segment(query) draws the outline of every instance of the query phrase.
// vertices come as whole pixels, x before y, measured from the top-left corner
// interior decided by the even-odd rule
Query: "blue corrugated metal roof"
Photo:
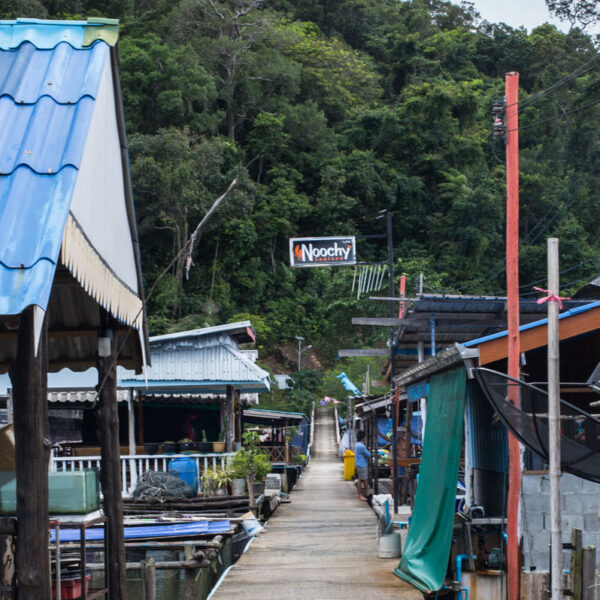
[[[120,377],[119,385],[123,387],[134,387],[146,389],[151,393],[157,390],[165,391],[170,389],[201,392],[209,389],[215,391],[230,384],[244,392],[267,392],[270,388],[270,375],[228,344],[223,343],[199,348],[151,349],[151,358],[152,366],[147,368],[145,374]]]
[[[42,49],[54,48],[58,43],[65,42],[79,49],[83,46],[86,22],[80,21],[54,21],[24,20],[18,19],[14,21],[0,21],[0,48],[5,49],[16,48],[25,42],[31,41],[37,48]]]
[[[582,313],[587,312],[594,308],[600,307],[600,300],[586,305],[573,308],[558,315],[560,320]],[[505,330],[494,334],[476,339],[463,343],[463,346],[468,347],[473,347],[492,340],[508,336],[508,330]],[[545,318],[537,321],[526,324],[520,326],[519,331],[525,331],[542,325],[546,325],[549,319]]]
[[[3,124],[0,134],[0,261],[0,314],[17,314],[33,303],[46,309],[65,225],[92,116],[95,99],[110,47],[102,41],[82,49],[86,24],[79,22],[45,22],[29,20],[12,22],[0,21],[0,120]]]
[[[66,43],[75,48],[82,48],[93,45],[97,40],[102,40],[110,45],[114,45],[118,38],[118,19],[91,18],[86,21],[72,21],[25,19],[13,20],[0,20],[0,48],[5,49],[16,48],[26,42],[31,42],[39,49],[51,49],[62,43]]]
[[[88,95],[94,97],[98,88],[98,84],[108,52],[108,46],[103,43],[84,49],[75,49],[67,43],[61,43],[51,50],[40,50],[28,41],[15,50],[4,50],[0,65],[0,89],[2,95],[10,96],[18,104],[33,104],[43,96],[49,96],[60,104],[76,103],[84,96]]]

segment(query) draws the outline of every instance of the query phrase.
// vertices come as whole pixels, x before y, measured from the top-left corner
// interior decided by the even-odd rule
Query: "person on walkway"
[[[356,434],[355,463],[357,477],[358,481],[357,486],[358,496],[360,500],[366,501],[369,495],[368,476],[368,466],[371,455],[369,451],[363,442],[366,433],[360,429]]]

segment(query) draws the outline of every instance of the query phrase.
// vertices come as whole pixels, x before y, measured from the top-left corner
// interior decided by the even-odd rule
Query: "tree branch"
[[[228,194],[238,183],[238,178],[235,177],[221,196],[216,199],[211,207],[196,227],[189,239],[188,246],[188,250],[185,263],[186,279],[189,279],[189,272],[193,264],[192,254],[197,237],[201,229],[218,207],[219,205]]]

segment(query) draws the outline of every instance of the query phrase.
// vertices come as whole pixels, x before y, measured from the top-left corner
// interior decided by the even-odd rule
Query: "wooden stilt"
[[[16,553],[16,562],[18,581],[18,596],[20,600],[39,600],[51,597],[50,582],[50,563],[48,551],[48,468],[50,453],[50,441],[48,429],[47,388],[47,326],[45,322],[37,349],[34,342],[34,307],[28,307],[21,315],[17,346],[17,356],[9,371],[13,389],[14,428],[15,434],[15,457],[17,477],[17,507],[18,537]]]
[[[108,554],[106,558],[109,595],[110,600],[123,600],[127,598],[126,587],[126,571],[123,520],[123,507],[121,485],[121,471],[119,435],[119,423],[117,406],[115,345],[113,337],[111,344],[111,356],[99,356],[97,365],[99,378],[99,403],[98,420],[100,432],[101,460],[101,480],[104,499],[104,510],[107,520]]]
[[[596,560],[596,546],[587,546],[582,549],[582,592],[581,596],[582,600],[596,600],[597,596]]]
[[[144,600],[156,600],[156,590],[155,567],[155,558],[153,557],[141,561],[142,596]]]

